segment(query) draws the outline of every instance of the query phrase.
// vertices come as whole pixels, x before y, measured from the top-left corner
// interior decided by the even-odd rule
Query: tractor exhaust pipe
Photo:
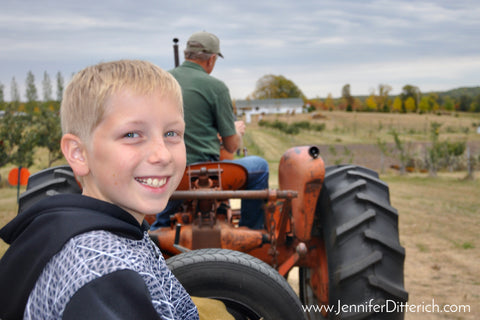
[[[178,38],[174,38],[173,40],[174,44],[173,43],[174,57],[174,63],[175,67],[178,67],[179,65],[179,60],[178,43],[179,42]]]
[[[316,146],[311,146],[308,151],[309,154],[313,159],[317,159],[320,153],[320,151],[318,147]]]

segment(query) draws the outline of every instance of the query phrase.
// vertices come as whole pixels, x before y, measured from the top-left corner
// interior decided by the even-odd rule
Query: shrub
[[[281,131],[287,134],[295,135],[300,133],[300,130],[308,130],[321,131],[325,129],[325,123],[311,123],[307,121],[301,121],[290,124],[277,120],[271,122],[264,120],[260,120],[258,124],[262,127],[266,127],[276,129]]]

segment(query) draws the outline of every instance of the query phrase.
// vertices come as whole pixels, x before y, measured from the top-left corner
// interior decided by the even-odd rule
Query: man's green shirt
[[[211,76],[199,65],[189,61],[185,61],[182,65],[170,71],[179,83],[182,89],[184,109],[184,117],[186,125],[185,136],[185,140],[187,155],[187,164],[191,163],[219,159],[220,144],[217,135],[217,131],[222,137],[226,137],[236,134],[232,102],[227,86],[221,81]]]

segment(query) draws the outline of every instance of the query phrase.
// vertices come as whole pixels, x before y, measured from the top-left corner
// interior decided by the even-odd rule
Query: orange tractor
[[[282,157],[279,166],[279,190],[242,191],[247,175],[243,167],[228,162],[205,162],[188,166],[178,189],[172,196],[172,200],[181,200],[180,210],[171,216],[171,225],[150,232],[152,240],[159,246],[171,269],[192,296],[208,297],[222,300],[235,319],[404,319],[403,309],[398,306],[407,301],[408,295],[404,288],[403,271],[405,251],[399,242],[398,213],[390,204],[388,186],[380,180],[377,173],[367,168],[353,165],[325,166],[316,145],[290,148]],[[69,167],[62,166],[42,171],[32,176],[26,191],[20,198],[20,212],[42,197],[62,192],[82,192]],[[264,199],[265,213],[265,229],[254,230],[238,226],[239,208],[235,208],[233,199]],[[285,279],[294,272],[298,272],[298,289],[296,294]]]

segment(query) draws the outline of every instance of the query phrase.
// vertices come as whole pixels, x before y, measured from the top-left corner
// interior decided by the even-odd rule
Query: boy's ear
[[[89,172],[88,160],[86,154],[86,148],[83,142],[78,136],[69,133],[62,136],[61,142],[61,149],[63,154],[73,171],[75,175],[81,177],[87,175]]]

